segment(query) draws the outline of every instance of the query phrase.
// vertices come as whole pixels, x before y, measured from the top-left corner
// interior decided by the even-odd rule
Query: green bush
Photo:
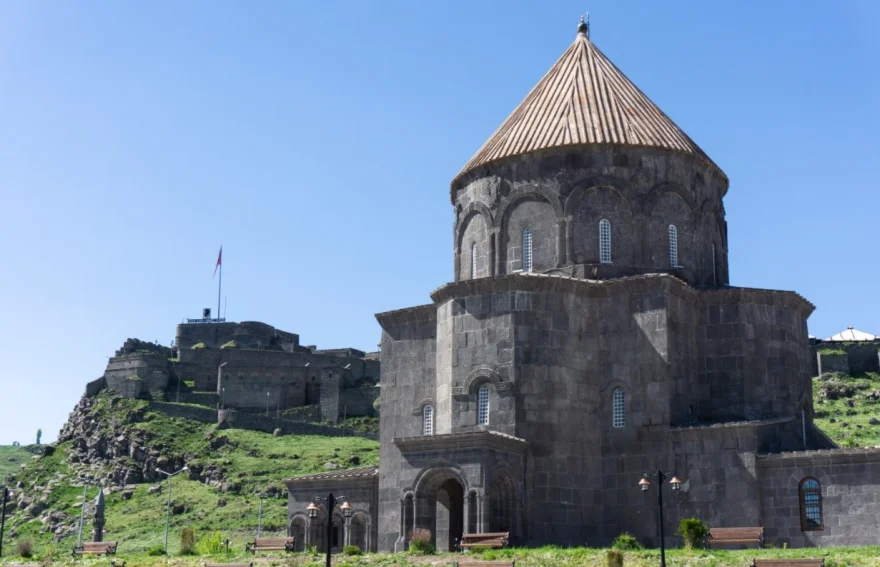
[[[164,549],[162,545],[155,545],[148,548],[146,552],[148,556],[161,556],[165,554]]]
[[[678,533],[683,538],[686,549],[695,549],[700,547],[705,537],[708,533],[708,526],[697,518],[688,518],[680,520],[678,528]]]
[[[204,342],[200,342],[193,345],[192,345],[191,349],[194,350],[201,350],[206,348],[206,346]]]
[[[222,553],[225,548],[221,532],[214,532],[199,539],[196,549],[200,555],[214,555]]]
[[[31,558],[33,555],[33,544],[32,540],[28,539],[18,539],[16,544],[18,555],[24,558]]]
[[[362,551],[359,546],[353,545],[348,545],[343,547],[343,554],[349,556],[353,556],[362,555]]]
[[[237,343],[233,340],[231,340],[221,346],[220,348],[223,349],[238,348],[238,347]]]
[[[305,546],[304,552],[308,554],[315,555],[317,554],[317,548],[314,544],[306,543]]]
[[[432,555],[436,552],[436,548],[432,541],[432,534],[430,530],[423,528],[414,528],[410,533],[410,545],[409,550],[411,554],[426,555]]]
[[[615,539],[612,545],[613,548],[619,550],[638,550],[643,549],[643,547],[634,536],[626,532],[623,532]]]
[[[180,538],[180,549],[179,551],[180,555],[193,555],[195,552],[195,536],[192,528],[185,528],[181,531]]]
[[[619,550],[615,549],[611,549],[606,551],[606,563],[607,567],[623,567],[624,563],[624,557],[623,553]]]

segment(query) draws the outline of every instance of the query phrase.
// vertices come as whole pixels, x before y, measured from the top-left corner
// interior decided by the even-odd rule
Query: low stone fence
[[[218,414],[217,410],[201,407],[162,402],[150,402],[149,408],[162,412],[171,417],[189,419],[206,423],[218,423]]]
[[[218,402],[218,394],[211,392],[188,392],[180,394],[180,403],[193,404],[207,406],[216,406]],[[170,391],[168,395],[171,399],[176,399],[177,395]]]
[[[361,432],[352,429],[292,421],[232,410],[227,409],[218,411],[218,423],[234,428],[272,432],[276,429],[281,429],[284,434],[295,435],[351,436],[363,437],[377,440],[378,436],[374,434]]]

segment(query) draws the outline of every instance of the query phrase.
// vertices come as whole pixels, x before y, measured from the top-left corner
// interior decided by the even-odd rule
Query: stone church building
[[[431,303],[376,315],[382,328],[381,359],[380,466],[288,479],[291,534],[322,549],[327,510],[314,522],[304,512],[311,499],[330,491],[344,495],[355,511],[349,520],[334,511],[332,546],[351,544],[378,551],[405,550],[413,527],[429,528],[439,549],[453,549],[461,534],[510,530],[513,545],[604,545],[626,530],[648,545],[658,544],[656,485],[643,494],[637,485],[644,473],[664,469],[685,481],[681,491],[667,491],[666,534],[674,534],[678,519],[695,516],[716,527],[764,526],[767,543],[801,546],[880,543],[880,450],[840,449],[814,426],[807,319],[815,307],[795,292],[735,287],[728,280],[728,232],[723,201],[730,182],[724,172],[592,43],[582,22],[574,42],[451,182],[450,195],[454,211],[454,280],[431,292]]]

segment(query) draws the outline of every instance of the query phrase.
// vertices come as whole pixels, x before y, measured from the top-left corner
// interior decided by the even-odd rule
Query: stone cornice
[[[776,454],[757,454],[757,464],[763,468],[774,468],[795,466],[814,467],[819,467],[850,464],[855,463],[880,463],[880,446],[876,447],[816,450],[812,451],[785,452]]]
[[[435,304],[427,304],[408,308],[379,313],[375,316],[380,325],[384,328],[388,325],[396,325],[422,321],[425,322],[436,320],[436,312],[437,308]]]
[[[521,454],[525,452],[528,447],[528,442],[516,437],[493,431],[475,431],[458,433],[416,437],[394,438],[393,443],[404,453],[444,450],[480,449],[494,449]]]

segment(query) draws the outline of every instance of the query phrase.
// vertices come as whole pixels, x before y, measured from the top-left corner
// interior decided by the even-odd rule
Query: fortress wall
[[[851,372],[855,373],[872,372],[880,372],[880,343],[872,342],[871,343],[850,345],[846,349]]]
[[[877,528],[880,523],[880,449],[837,449],[833,451],[813,451],[757,456],[757,470],[760,480],[760,494],[762,514],[762,524],[765,528],[765,541],[775,546],[806,547],[880,545],[880,532]],[[798,486],[807,476],[819,480],[822,491],[823,530],[803,531],[800,524],[801,513]]]
[[[880,372],[880,341],[858,342],[830,341],[817,341],[810,345],[812,356],[812,375],[817,376],[826,372],[840,372],[856,374],[868,372]],[[822,351],[843,350],[845,354],[834,354]],[[845,357],[845,361],[840,357]]]
[[[177,326],[175,344],[180,351],[186,350],[199,343],[204,343],[209,349],[217,349],[228,342],[234,340],[240,348],[255,349],[268,347],[272,345],[287,351],[296,351],[299,346],[299,335],[278,330],[271,326],[260,322],[230,323],[211,323],[181,324]]]
[[[351,436],[375,439],[375,435],[356,431],[351,429],[279,419],[272,413],[268,416],[232,410],[221,410],[218,414],[218,422],[232,428],[262,431],[271,433],[280,428],[284,434],[295,435]]]
[[[169,383],[168,360],[163,354],[143,353],[137,353],[110,358],[104,376],[108,387],[115,389],[126,397],[139,397],[149,395],[159,397],[163,395]],[[134,377],[138,378],[139,385],[134,384]]]
[[[107,387],[107,382],[103,376],[95,380],[86,384],[84,396],[90,398],[95,396],[102,391]]]
[[[340,392],[339,402],[340,408],[340,416],[352,417],[369,416],[376,416],[377,413],[374,407],[374,402],[379,396],[380,387],[371,387],[369,388],[355,388],[345,389]]]

